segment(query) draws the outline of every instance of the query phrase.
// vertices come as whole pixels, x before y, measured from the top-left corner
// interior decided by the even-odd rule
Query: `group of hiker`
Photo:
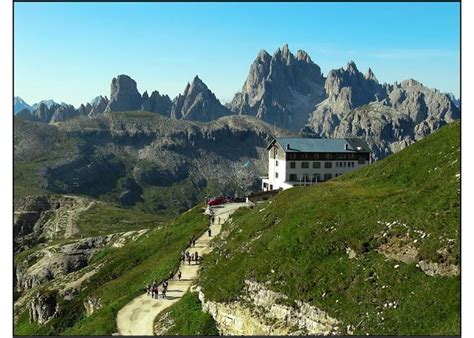
[[[193,261],[197,266],[202,258],[197,251],[191,253],[188,251],[182,251],[180,260],[184,265],[187,261],[190,266]],[[152,298],[157,299],[160,297],[159,286],[155,279],[152,284],[148,284],[145,288],[146,294],[151,296]],[[168,279],[163,281],[161,288],[161,294],[163,299],[166,299],[166,294],[169,284],[168,280],[173,280],[175,272],[171,271]],[[189,247],[196,247],[196,238],[192,237],[189,243]],[[211,220],[211,225],[215,223],[216,220],[213,212],[212,211],[210,222]],[[181,280],[182,274],[179,269],[176,275],[179,281]],[[210,238],[212,234],[210,226],[208,229],[208,235]],[[217,217],[218,224],[220,224],[221,218]]]
[[[188,251],[181,253],[181,260],[183,263],[183,264],[187,261],[190,266],[192,261],[193,262],[196,264],[199,264],[199,260],[202,258],[199,255],[198,251],[193,252],[195,253],[191,253]]]
[[[148,284],[145,289],[147,295],[152,295],[150,296],[154,299],[158,299],[159,297],[159,288],[158,284],[156,280],[154,280],[151,286]],[[166,294],[168,286],[168,282],[166,279],[162,284],[161,290],[162,298],[165,299],[166,299]]]

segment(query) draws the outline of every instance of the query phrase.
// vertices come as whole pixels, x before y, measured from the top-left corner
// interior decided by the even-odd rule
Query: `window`
[[[294,153],[290,153],[288,156],[289,159],[295,159],[296,158],[296,154]]]
[[[351,163],[351,167],[354,167],[354,164],[356,163],[352,162]]]
[[[273,185],[270,184],[270,190],[273,190]]]
[[[275,172],[275,178],[278,178],[278,172]]]
[[[301,162],[301,168],[305,169],[309,168],[309,162]]]
[[[297,175],[295,174],[290,174],[289,177],[289,181],[297,181]]]
[[[275,166],[278,166],[278,160],[275,161]]]
[[[332,155],[328,153],[325,154],[325,159],[332,159]]]
[[[303,153],[302,156],[303,159],[308,159],[308,157],[309,157],[307,153]]]
[[[321,168],[321,166],[320,162],[313,162],[313,168],[316,169]]]
[[[336,167],[339,167],[339,162],[336,162]]]
[[[317,153],[313,153],[313,156],[312,156],[314,160],[318,160],[319,158],[319,154]]]
[[[332,162],[325,162],[324,164],[324,168],[332,168]]]
[[[332,175],[330,174],[324,174],[324,180],[328,180],[332,178]]]
[[[308,174],[302,174],[302,181],[305,182],[310,182],[310,179]]]
[[[347,163],[348,162],[343,162],[343,166],[346,167]]]
[[[296,168],[296,162],[290,162],[290,168]]]

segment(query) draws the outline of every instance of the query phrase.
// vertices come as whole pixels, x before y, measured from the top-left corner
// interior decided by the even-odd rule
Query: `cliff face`
[[[241,296],[242,300],[230,303],[222,303],[207,301],[204,294],[200,290],[199,295],[204,311],[209,313],[213,316],[221,335],[329,335],[340,334],[338,320],[331,317],[326,313],[304,302],[297,302],[291,306],[282,304],[288,299],[285,295],[269,290],[263,285],[255,282],[245,281],[245,287]]]
[[[251,115],[282,128],[296,131],[302,128],[308,120],[308,115],[312,110],[315,104],[319,103],[324,97],[324,79],[318,65],[314,64],[308,54],[300,49],[295,56],[289,50],[288,45],[284,45],[271,56],[263,49],[252,64],[247,78],[240,93],[236,94],[229,106],[232,111],[239,114]]]

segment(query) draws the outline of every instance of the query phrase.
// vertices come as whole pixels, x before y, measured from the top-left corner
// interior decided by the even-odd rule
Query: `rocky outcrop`
[[[88,116],[92,117],[102,113],[106,110],[107,107],[109,102],[107,98],[108,97],[99,96],[98,97],[94,99],[91,105],[92,107],[89,113],[88,112]]]
[[[41,325],[44,324],[52,318],[58,313],[59,309],[59,303],[57,302],[55,294],[40,294],[40,293],[33,297],[28,304],[29,316],[30,322],[35,322]]]
[[[94,297],[88,297],[86,301],[83,302],[84,307],[86,311],[86,315],[89,316],[91,315],[102,307],[102,303],[100,298]]]
[[[203,293],[199,290],[199,298],[203,306],[203,311],[210,313],[214,319],[221,335],[326,335],[339,333],[339,321],[313,306],[297,300],[293,306],[283,304],[289,299],[284,295],[270,290],[263,285],[255,282],[245,281],[246,286],[241,297],[243,302],[219,303],[206,300]]]
[[[128,76],[122,74],[112,79],[111,88],[110,100],[105,110],[114,112],[139,110],[141,108],[142,98],[140,94],[137,89],[137,85],[135,81]]]
[[[34,288],[49,281],[66,275],[79,270],[87,266],[90,260],[95,253],[106,245],[112,238],[112,236],[106,236],[104,237],[95,237],[79,240],[71,244],[46,249],[38,254],[37,261],[30,265],[28,261],[18,263],[16,270],[17,290],[21,292]]]
[[[174,101],[171,111],[171,118],[176,119],[199,121],[203,121],[205,122],[214,120],[223,116],[230,115],[231,113],[227,108],[223,106],[213,93],[197,75],[192,82],[188,83],[183,93],[178,96]]]
[[[321,102],[325,98],[324,87],[324,79],[319,66],[314,63],[306,52],[299,50],[294,56],[289,50],[288,45],[284,45],[271,56],[264,50],[260,51],[252,65],[247,78],[240,93],[236,94],[229,107],[232,111],[239,114],[253,115],[267,122],[289,130],[299,130],[307,123],[309,114],[317,103]]]
[[[71,119],[80,115],[80,111],[76,110],[73,106],[68,104],[62,103],[61,105],[57,106],[53,106],[49,109],[53,112],[49,121],[50,122],[62,122]]]
[[[172,106],[172,102],[168,95],[162,95],[157,91],[153,91],[150,97],[147,92],[144,93],[142,99],[142,110],[160,114],[167,117],[170,117],[171,113]]]

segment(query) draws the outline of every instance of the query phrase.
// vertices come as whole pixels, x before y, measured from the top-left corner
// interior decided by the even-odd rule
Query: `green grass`
[[[63,139],[53,147],[53,148],[31,161],[24,162],[14,161],[14,197],[17,198],[37,194],[42,194],[49,193],[44,187],[45,181],[41,173],[42,169],[55,163],[71,156],[75,150],[78,141],[74,138],[69,137]]]
[[[164,311],[157,317],[155,323],[166,318],[172,322],[172,325],[164,335],[178,335],[182,336],[205,335],[212,335],[216,336],[219,335],[215,322],[211,315],[203,312],[201,308],[201,303],[196,292],[185,294],[180,300]]]
[[[377,252],[385,231],[390,236],[408,232],[419,252],[419,259],[439,261],[438,249],[449,248],[451,264],[460,264],[460,180],[457,176],[460,172],[460,123],[456,122],[442,128],[434,134],[402,151],[370,166],[314,187],[290,189],[279,194],[271,201],[257,206],[252,210],[237,211],[233,216],[233,226],[225,225],[230,231],[230,237],[206,258],[200,280],[207,299],[222,302],[236,300],[244,285],[245,279],[268,283],[271,289],[285,293],[291,300],[301,300],[316,306],[342,322],[341,327],[359,324],[354,334],[405,335],[460,335],[460,277],[430,277],[411,264],[406,264],[388,259]],[[408,230],[402,226],[394,227],[389,231],[381,222],[395,222],[406,223]],[[349,260],[345,250],[350,247],[357,252],[358,259]],[[395,309],[386,309],[383,304],[395,301],[400,305]],[[429,236],[422,239],[414,230],[425,231]],[[449,245],[447,238],[454,240]]]
[[[195,207],[192,211],[185,213],[161,228],[152,230],[134,242],[130,242],[121,248],[109,249],[106,255],[95,257],[94,262],[103,264],[102,268],[94,275],[87,282],[79,295],[70,301],[59,298],[60,315],[43,326],[28,324],[27,309],[15,325],[15,334],[44,335],[110,335],[116,331],[116,314],[122,307],[135,297],[141,294],[144,286],[154,279],[160,281],[167,277],[170,271],[177,268],[179,264],[180,252],[186,248],[192,236],[197,236],[204,232],[207,227],[207,216],[203,215],[199,207]],[[88,318],[82,302],[89,296],[97,297],[101,299],[103,307]]]
[[[164,219],[163,217],[158,215],[135,210],[119,208],[105,203],[101,203],[93,206],[85,212],[80,213],[77,221],[77,225],[79,229],[79,235],[89,237],[106,235],[112,233],[121,232],[144,229],[155,227],[163,223]]]

